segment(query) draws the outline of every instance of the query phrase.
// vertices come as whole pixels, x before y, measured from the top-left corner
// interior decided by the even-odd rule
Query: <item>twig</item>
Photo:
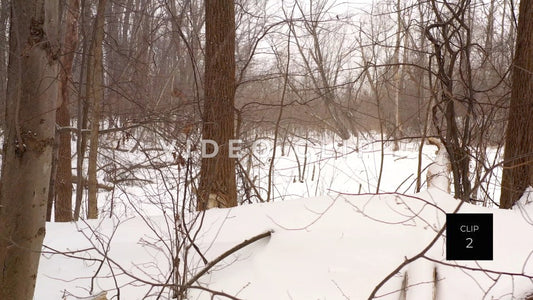
[[[433,246],[439,239],[443,233],[446,229],[446,222],[442,227],[437,233],[431,242],[421,251],[417,254],[410,258],[405,257],[405,261],[398,265],[396,269],[391,272],[377,285],[375,287],[368,298],[368,300],[374,299],[377,293],[384,285],[387,282],[394,276],[403,268],[413,262],[421,258],[427,258],[425,255]],[[456,207],[452,213],[457,213],[465,201],[461,201]]]
[[[227,257],[245,247],[257,241],[266,237],[270,237],[273,231],[268,231],[255,236],[256,237],[246,240],[223,253],[219,256],[210,262],[199,272],[188,281],[180,290],[180,296],[191,286],[213,267],[218,263]]]

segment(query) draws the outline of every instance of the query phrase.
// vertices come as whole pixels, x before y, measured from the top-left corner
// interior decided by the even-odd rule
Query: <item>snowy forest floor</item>
[[[277,154],[273,179],[274,202],[245,205],[230,209],[212,209],[204,213],[181,211],[179,203],[187,197],[179,183],[187,179],[186,170],[175,164],[161,169],[159,162],[172,160],[172,155],[156,149],[169,149],[156,145],[145,145],[135,152],[101,150],[101,165],[148,166],[124,172],[113,172],[115,177],[124,176],[113,192],[100,192],[101,219],[64,224],[48,223],[37,283],[35,299],[86,299],[105,291],[108,299],[171,299],[173,291],[167,287],[173,282],[172,267],[179,243],[189,246],[179,251],[181,273],[190,278],[205,266],[203,259],[210,261],[237,244],[266,231],[272,231],[271,236],[260,240],[230,255],[198,280],[188,292],[188,299],[211,299],[212,291],[222,292],[240,299],[367,299],[377,285],[407,259],[417,256],[435,237],[444,225],[447,213],[453,212],[460,202],[441,190],[423,188],[421,193],[413,193],[418,160],[418,145],[414,143],[403,144],[400,151],[393,152],[386,147],[379,195],[375,195],[382,155],[379,143],[346,142],[306,143],[298,141]],[[423,256],[403,268],[376,292],[377,299],[524,299],[533,289],[533,206],[524,199],[514,210],[507,210],[463,204],[459,212],[492,213],[494,218],[494,257],[492,261],[446,261],[445,232]],[[265,191],[269,156],[265,155],[249,164],[249,176],[256,178],[259,191]],[[422,167],[429,166],[435,155],[435,146],[425,146]],[[497,174],[486,183],[497,200]],[[193,242],[176,232],[185,227],[194,238]],[[100,177],[104,182],[111,172],[103,167]],[[407,285],[407,293],[402,292],[402,284]],[[215,299],[228,299],[219,294]]]

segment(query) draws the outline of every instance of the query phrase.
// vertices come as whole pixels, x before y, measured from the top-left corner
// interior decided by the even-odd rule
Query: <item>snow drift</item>
[[[213,209],[206,212],[199,233],[195,242],[207,260],[211,260],[242,241],[266,231],[273,231],[272,236],[260,240],[233,254],[218,264],[199,280],[196,285],[244,299],[367,299],[377,285],[405,260],[414,257],[432,241],[445,222],[445,213],[454,211],[459,202],[440,190],[431,190],[411,196],[398,194],[364,195],[339,194],[332,196],[242,206],[230,209]],[[136,217],[120,222],[114,219],[66,224],[49,223],[40,267],[35,299],[73,299],[95,295],[102,291],[107,291],[108,300],[120,294],[120,299],[166,299],[173,295],[168,289],[161,294],[161,287],[149,285],[168,282],[170,269],[169,256],[162,241],[171,239],[172,234],[168,232],[169,218],[160,216],[151,218]],[[391,277],[375,294],[380,299],[399,299],[403,282],[407,287],[405,299],[433,299],[435,293],[436,299],[520,299],[533,290],[533,221],[533,205],[524,203],[518,210],[498,210],[463,204],[459,212],[494,214],[494,261],[445,261],[445,231],[424,256],[409,264]],[[188,259],[191,275],[203,268],[204,264],[198,254],[191,250]],[[190,299],[211,299],[211,293],[192,288],[188,294]],[[100,252],[93,250],[75,251],[94,247],[101,248]],[[109,258],[104,264],[99,261],[104,255]],[[64,255],[54,253],[63,250]]]

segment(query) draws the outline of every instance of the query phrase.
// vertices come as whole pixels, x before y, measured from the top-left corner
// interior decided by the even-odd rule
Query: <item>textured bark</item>
[[[50,175],[50,167],[55,129],[55,116],[57,107],[58,43],[57,37],[59,1],[45,0],[21,0],[12,2],[12,16],[10,30],[10,51],[6,111],[6,125],[0,194],[0,299],[33,300],[41,247],[45,233],[45,223]]]
[[[97,175],[97,162],[99,126],[103,96],[103,57],[102,46],[104,35],[104,16],[106,0],[99,0],[94,30],[94,36],[91,48],[91,53],[90,57],[87,83],[88,89],[88,98],[91,104],[91,125],[88,168],[88,211],[87,218],[94,219],[98,218],[97,197],[98,188]]]
[[[59,133],[59,144],[55,185],[54,206],[54,220],[57,222],[67,222],[72,221],[72,196],[71,161],[71,136],[70,131]],[[70,126],[70,116],[67,99],[68,99],[68,94],[64,79],[61,77],[60,88],[63,102],[57,111],[57,117],[56,121],[59,126]]]
[[[235,174],[235,159],[228,156],[229,140],[234,138],[234,107],[235,85],[235,21],[234,2],[230,0],[207,0],[205,4],[206,14],[206,41],[204,93],[203,138],[213,140],[219,144],[219,154],[212,158],[203,158],[200,174],[200,182],[198,192],[198,209],[202,210],[214,207],[230,207],[237,206]],[[212,146],[207,146],[208,154],[213,151]]]
[[[75,52],[78,42],[77,25],[77,21],[79,17],[79,10],[80,4],[79,0],[69,0],[67,4],[64,18],[65,30],[62,51],[60,77],[60,95],[61,105],[57,111],[57,122],[59,126],[70,126],[70,120],[69,101],[70,97],[69,88],[69,83],[72,78],[72,66]],[[60,133],[59,141],[58,160],[56,179],[55,208],[54,213],[56,222],[67,222],[72,221],[72,198],[71,135],[70,131],[65,131]]]
[[[6,94],[7,74],[7,66],[8,60],[7,53],[9,53],[9,49],[8,42],[9,44],[8,35],[4,34],[0,36],[0,48],[2,52],[0,55],[0,111],[5,111]],[[5,33],[7,30],[9,23],[9,11],[10,1],[6,0],[0,0],[0,32]],[[5,119],[1,118],[0,122],[0,126],[4,126]]]
[[[78,177],[75,200],[74,215],[74,219],[75,221],[79,220],[84,191],[83,187],[84,167],[84,163],[87,140],[86,134],[83,134],[82,131],[87,128],[88,121],[87,84],[88,54],[91,40],[86,33],[85,30],[80,30],[81,36],[82,34],[81,40],[83,40],[81,55],[81,65],[79,77],[79,92],[77,100],[77,128],[76,133],[77,137],[76,144],[76,173]],[[84,0],[81,4],[80,23],[80,28],[83,28],[90,18],[87,13],[91,4]]]
[[[527,186],[533,184],[533,124],[532,120],[533,110],[533,77],[531,73],[533,69],[533,21],[533,0],[524,0],[520,3],[515,56],[513,66],[511,100],[508,119],[508,124],[505,143],[504,166],[502,177],[502,188],[500,202],[500,208],[510,208],[520,198]]]
[[[47,203],[46,221],[49,222],[51,221],[52,209],[54,205],[55,197],[55,190],[57,170],[58,151],[59,145],[59,133],[56,129],[52,151],[51,170],[49,186],[48,192]],[[57,118],[56,121],[57,124]]]

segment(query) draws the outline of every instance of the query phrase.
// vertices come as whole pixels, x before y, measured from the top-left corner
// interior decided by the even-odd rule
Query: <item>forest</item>
[[[533,108],[533,0],[381,0],[0,0],[0,128],[1,152],[0,209],[0,299],[454,299],[533,299]],[[446,222],[450,214],[491,214],[490,259],[450,259],[452,231]],[[468,249],[479,235],[465,235]]]

